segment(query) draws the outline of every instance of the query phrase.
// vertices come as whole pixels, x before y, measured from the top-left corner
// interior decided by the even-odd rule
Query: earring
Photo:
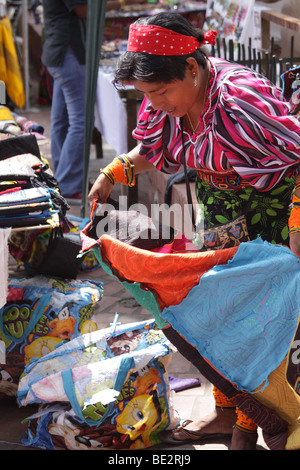
[[[194,71],[193,75],[194,79],[194,87],[197,87],[198,83],[197,76],[196,78],[196,74]]]

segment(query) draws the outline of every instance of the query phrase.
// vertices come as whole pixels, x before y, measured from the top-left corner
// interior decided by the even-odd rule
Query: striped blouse
[[[210,57],[211,69],[211,77],[204,109],[199,119],[201,124],[196,135],[184,128],[184,138],[185,156],[188,167],[196,169],[202,168],[219,172],[224,170],[233,169],[245,180],[260,191],[270,190],[283,176],[291,176],[297,174],[300,163],[300,116],[289,115],[290,104],[285,101],[280,91],[262,75],[250,69],[221,59]],[[158,170],[167,173],[174,173],[179,169],[182,156],[182,138],[179,118],[171,116],[160,110],[154,110],[149,101],[145,98],[142,103],[138,115],[137,126],[133,133],[134,138],[141,141],[140,154],[156,166]]]

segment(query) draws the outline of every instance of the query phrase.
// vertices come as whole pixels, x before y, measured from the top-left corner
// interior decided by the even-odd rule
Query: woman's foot
[[[223,435],[232,435],[231,445],[230,450],[256,450],[257,433],[252,433],[244,432],[235,427],[236,419],[236,413],[235,408],[224,408],[216,407],[212,413],[198,421],[192,421],[184,426],[184,428],[179,427],[178,431],[173,431],[172,438],[179,441],[186,441],[188,437],[192,440],[197,440],[197,434],[199,440],[203,439],[207,436],[208,439],[213,437],[214,435],[219,438]]]
[[[173,438],[178,441],[187,439],[187,432],[191,432],[191,434],[194,432],[201,434],[201,433],[209,435],[214,434],[220,434],[229,435],[233,433],[233,428],[236,422],[236,415],[235,408],[222,408],[216,407],[214,412],[198,421],[192,421],[185,426],[182,430],[180,428],[176,431],[173,432]],[[192,435],[191,438],[192,441]]]
[[[233,431],[230,450],[256,450],[256,444],[258,436],[257,432],[250,432],[252,433],[242,431],[235,427]]]

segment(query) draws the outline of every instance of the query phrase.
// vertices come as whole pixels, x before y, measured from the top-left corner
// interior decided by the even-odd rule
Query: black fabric
[[[2,160],[18,155],[29,153],[41,159],[39,147],[35,135],[29,134],[25,134],[23,135],[14,137],[10,137],[6,139],[0,140],[0,160]]]
[[[189,343],[178,333],[171,327],[164,328],[163,331],[168,340],[176,347],[178,351],[200,371],[205,377],[223,393],[229,398],[234,397],[239,391],[227,380],[223,377],[205,361],[196,348]]]
[[[42,262],[38,269],[38,274],[63,278],[66,279],[76,279],[78,274],[81,262],[81,259],[77,257],[81,249],[81,242],[63,235],[60,231],[54,230],[48,244],[47,250]]]
[[[45,40],[43,46],[42,61],[45,66],[50,67],[57,67],[61,66],[67,49],[70,45],[80,65],[85,63],[86,23],[86,19],[79,18],[72,10],[76,7],[87,4],[87,0],[43,0]]]
[[[253,202],[247,213],[247,224],[249,235],[251,240],[255,240],[259,235],[263,240],[275,244],[279,244],[288,245],[288,228],[289,206],[293,189],[295,185],[295,179],[283,178],[275,187],[268,191],[256,191]],[[216,189],[197,176],[195,185],[197,201],[204,207],[204,218],[205,228],[231,220],[239,213],[243,211],[245,201],[249,200],[252,190],[250,186],[242,189],[231,191]]]

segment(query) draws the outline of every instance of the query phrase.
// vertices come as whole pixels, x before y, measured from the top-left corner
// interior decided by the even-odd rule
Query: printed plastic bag
[[[164,335],[153,320],[125,325],[113,332],[110,328],[89,333],[60,346],[53,352],[26,367],[24,375],[20,381],[18,395],[19,403],[24,406],[34,403],[43,403],[38,414],[29,418],[28,436],[24,443],[32,446],[50,449],[60,448],[75,449],[141,449],[160,443],[158,434],[169,426],[174,426],[178,420],[177,413],[173,410],[168,379],[167,367],[171,357],[172,347]]]
[[[43,356],[54,350],[62,341],[68,341],[87,332],[98,329],[93,317],[96,305],[103,297],[103,283],[86,280],[68,281],[40,276],[28,279],[9,279],[7,301],[0,311],[0,339],[4,341],[6,348],[6,364],[1,364],[0,369],[0,398],[3,398],[2,394],[15,397],[20,376],[26,364]]]

